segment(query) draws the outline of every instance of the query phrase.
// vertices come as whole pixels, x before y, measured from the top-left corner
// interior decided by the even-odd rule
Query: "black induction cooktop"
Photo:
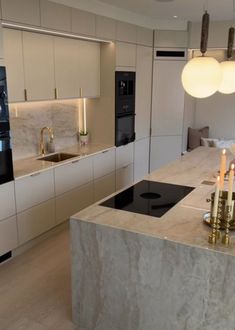
[[[171,184],[166,183],[143,180],[116,195],[100,204],[100,205],[108,207],[151,216],[158,217],[162,216],[182,199],[191,192],[195,188],[191,187]]]

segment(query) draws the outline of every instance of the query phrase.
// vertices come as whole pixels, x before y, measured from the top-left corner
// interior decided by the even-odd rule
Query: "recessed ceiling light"
[[[173,18],[178,18],[178,16],[176,15],[174,15]]]

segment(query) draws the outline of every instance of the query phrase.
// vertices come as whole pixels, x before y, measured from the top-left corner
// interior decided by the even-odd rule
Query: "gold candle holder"
[[[208,237],[208,242],[211,244],[216,244],[217,238],[217,218],[215,217],[211,217],[211,221],[210,221],[212,229],[212,231],[210,235]]]
[[[220,240],[221,236],[220,227],[222,219],[223,203],[222,193],[221,190],[219,196],[218,207],[216,221],[216,236],[217,240]]]
[[[230,230],[230,222],[232,218],[232,209],[233,209],[232,205],[227,205],[226,207],[226,211],[225,228],[225,232],[222,238],[222,244],[226,245],[227,247],[230,243],[230,238],[229,234]]]

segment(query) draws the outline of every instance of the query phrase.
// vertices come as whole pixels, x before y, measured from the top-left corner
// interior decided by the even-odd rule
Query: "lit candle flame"
[[[226,149],[223,149],[222,152],[223,155],[227,154],[226,153]]]

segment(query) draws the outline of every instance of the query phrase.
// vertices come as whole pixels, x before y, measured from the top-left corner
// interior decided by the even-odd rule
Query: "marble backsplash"
[[[78,143],[77,135],[79,124],[79,100],[65,100],[67,101],[54,102],[38,102],[15,104],[10,104],[9,108],[10,114],[10,121],[12,138],[13,158],[14,160],[33,156],[39,155],[39,151],[40,131],[42,127],[47,126],[51,127],[54,132],[54,140],[55,150],[57,150]],[[44,139],[45,143],[49,140],[48,133],[44,131]]]

